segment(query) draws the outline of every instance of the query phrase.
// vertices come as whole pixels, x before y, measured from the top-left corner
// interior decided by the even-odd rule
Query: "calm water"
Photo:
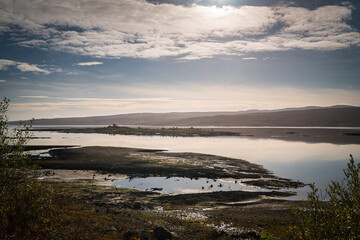
[[[350,153],[358,160],[360,156],[360,145],[354,144],[340,145],[325,143],[313,143],[293,142],[274,139],[259,139],[239,137],[214,137],[208,138],[194,137],[188,138],[172,137],[150,136],[125,136],[121,135],[87,134],[61,133],[49,132],[34,132],[34,137],[50,137],[50,139],[32,139],[29,144],[50,145],[70,145],[93,146],[112,146],[142,148],[157,149],[162,149],[177,152],[190,152],[211,154],[243,159],[251,162],[260,164],[272,171],[279,176],[301,181],[307,183],[315,182],[320,188],[324,188],[332,180],[340,180],[343,178],[342,171],[346,166]],[[298,200],[306,197],[307,188],[298,190]],[[197,190],[199,188],[198,183],[192,182],[190,185],[196,186]],[[161,182],[161,179],[154,179],[154,181]],[[158,184],[151,184],[158,188]],[[144,180],[142,184],[147,184]],[[199,185],[203,185],[202,181]]]
[[[143,178],[125,179],[118,181],[114,182],[114,185],[118,187],[140,189],[138,190],[148,191],[152,190],[164,193],[196,193],[200,192],[221,191],[236,191],[240,190],[245,191],[271,191],[257,187],[253,187],[242,184],[241,183],[229,180],[201,178],[195,179],[176,177],[166,178],[168,177],[151,177],[149,178]]]

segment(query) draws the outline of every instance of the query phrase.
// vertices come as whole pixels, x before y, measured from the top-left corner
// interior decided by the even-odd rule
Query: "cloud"
[[[50,71],[38,68],[36,65],[25,63],[18,63],[17,67],[20,71],[25,72],[39,72],[47,74],[50,74]]]
[[[18,63],[13,61],[4,59],[0,59],[0,70],[7,70],[9,66],[17,65]]]
[[[71,72],[66,72],[67,75],[78,75],[80,73],[78,72],[73,72],[69,71]]]
[[[0,33],[10,32],[19,38],[13,37],[14,41],[20,46],[67,52],[88,56],[104,58],[120,58],[124,57],[153,59],[172,56],[181,61],[185,61],[206,58],[212,58],[218,55],[239,56],[252,52],[287,51],[297,49],[328,51],[360,46],[360,33],[347,22],[351,17],[353,9],[352,5],[333,6],[325,6],[310,10],[302,7],[280,6],[273,7],[263,6],[242,6],[238,7],[226,6],[220,7],[195,5],[185,6],[169,4],[153,4],[143,0],[126,0],[120,1],[112,0],[82,4],[82,0],[65,0],[60,2],[55,0],[43,1],[27,0],[18,2],[4,1],[0,2]]]
[[[40,96],[32,95],[34,96],[18,96],[21,98],[25,98],[44,99],[53,99],[71,101],[170,101],[170,99],[168,98],[80,98],[74,98],[60,97]]]
[[[0,80],[0,83],[2,83],[6,82],[6,80]]]
[[[51,71],[39,68],[36,64],[31,64],[20,62],[4,59],[0,59],[0,70],[6,70],[10,67],[13,66],[17,68],[19,70],[23,72],[36,72],[40,73],[49,74],[51,73]]]
[[[102,62],[92,61],[94,62],[81,62],[76,64],[76,65],[81,66],[87,66],[100,65],[104,63]]]
[[[247,58],[242,58],[242,60],[257,60],[257,58],[255,57],[245,57]]]
[[[18,96],[21,98],[28,98],[43,99],[47,99],[50,97],[46,96]]]
[[[11,104],[11,111],[47,111],[51,110],[72,112],[73,111],[78,111],[78,113],[74,113],[74,115],[78,115],[79,111],[83,112],[88,110],[88,114],[93,115],[92,111],[96,110],[97,114],[114,114],[114,111],[119,112],[131,112],[146,106],[148,107],[152,105],[166,105],[172,100],[161,98],[132,98],[118,99],[96,98],[53,98],[45,99],[41,102],[36,102],[14,103]],[[53,102],[52,99],[58,99],[63,101],[57,101]],[[35,95],[35,99],[40,99],[42,98],[37,98]]]
[[[83,97],[48,97],[41,95],[27,96],[23,96],[25,102],[21,103],[13,103],[13,111],[26,111],[29,115],[28,117],[36,111],[44,111],[42,117],[46,117],[47,111],[52,110],[58,114],[64,114],[68,116],[79,116],[94,115],[96,109],[96,115],[104,115],[122,113],[140,112],[209,111],[234,111],[252,109],[276,109],[289,107],[320,106],[328,106],[342,104],[360,106],[360,90],[332,89],[302,89],[286,87],[270,87],[266,88],[252,87],[236,84],[215,84],[211,85],[195,84],[161,85],[153,84],[143,85],[123,86],[108,86],[119,95],[125,95],[130,97],[124,98],[107,98],[95,97],[91,98]],[[104,92],[106,86],[98,86],[99,92]],[[71,89],[74,86],[67,86]]]

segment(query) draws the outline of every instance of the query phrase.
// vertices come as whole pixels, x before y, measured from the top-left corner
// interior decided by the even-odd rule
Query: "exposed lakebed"
[[[310,144],[301,142],[283,141],[276,139],[262,139],[251,137],[177,137],[114,135],[91,133],[42,132],[34,132],[37,138],[31,139],[30,144],[43,145],[31,148],[43,167],[52,168],[40,170],[45,174],[41,178],[56,182],[66,189],[64,193],[83,201],[101,206],[108,212],[132,211],[131,216],[138,210],[164,217],[188,219],[216,228],[220,232],[237,238],[245,233],[259,234],[265,226],[274,227],[285,226],[290,218],[288,209],[301,203],[296,201],[287,201],[281,199],[303,199],[309,187],[292,188],[302,186],[298,179],[305,183],[312,182],[312,177],[325,176],[335,178],[331,170],[336,168],[340,172],[349,153],[355,153],[359,145],[354,144],[340,145],[325,143]],[[314,169],[324,174],[314,174]],[[50,143],[57,146],[43,146]],[[333,167],[326,170],[326,166]]]
[[[198,186],[189,191],[195,191],[198,189],[210,191],[235,190],[241,190],[247,186],[258,187],[266,189],[282,189],[304,187],[303,183],[285,178],[278,177],[260,165],[251,163],[244,160],[206,154],[190,153],[172,153],[161,150],[140,149],[115,147],[91,147],[69,148],[59,148],[55,146],[49,146],[50,150],[49,155],[34,155],[33,158],[41,167],[48,169],[89,170],[93,170],[105,173],[124,174],[135,181],[135,186],[131,180],[127,183],[123,181],[116,184],[121,185],[135,187],[146,185],[148,189],[154,188],[163,189],[167,185],[169,186],[167,192],[171,192],[170,188],[174,188],[179,183]],[[153,181],[157,182],[157,186],[151,187],[148,181]],[[29,150],[36,150],[36,146],[28,147]],[[231,179],[227,182],[223,179]],[[219,180],[222,179],[223,183]]]
[[[78,147],[85,146],[107,146],[137,148],[156,149],[165,149],[176,153],[189,152],[209,154],[224,156],[236,159],[244,159],[250,162],[262,165],[267,169],[273,172],[278,176],[298,180],[305,183],[310,183],[315,182],[319,188],[324,189],[331,180],[338,180],[343,178],[342,170],[346,165],[350,153],[355,157],[359,155],[359,145],[355,143],[351,144],[311,143],[296,141],[284,141],[277,138],[265,139],[250,137],[193,137],[189,138],[175,137],[151,136],[140,136],[79,133],[66,133],[42,131],[40,132],[32,132],[36,138],[30,140],[30,144],[35,145],[77,145]],[[303,199],[307,197],[308,187],[292,189],[292,191],[297,191],[298,195],[290,199]],[[262,131],[265,133],[277,131],[277,129],[254,129],[257,131]],[[343,136],[334,132],[333,136]],[[308,132],[312,129],[304,129]],[[286,132],[291,130],[280,130]]]

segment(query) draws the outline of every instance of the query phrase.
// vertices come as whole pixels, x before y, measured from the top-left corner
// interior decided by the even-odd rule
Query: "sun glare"
[[[210,6],[212,7],[207,7],[207,11],[211,16],[216,17],[222,17],[227,15],[231,13],[232,9],[231,7],[227,7],[223,6],[224,7]]]

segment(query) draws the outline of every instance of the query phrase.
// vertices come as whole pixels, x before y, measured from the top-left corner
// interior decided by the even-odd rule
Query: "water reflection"
[[[120,188],[132,188],[145,191],[155,191],[168,194],[177,193],[177,194],[188,193],[197,193],[204,192],[223,191],[271,191],[257,187],[253,187],[245,185],[237,181],[229,181],[213,179],[204,178],[190,179],[191,178],[173,177],[169,178],[163,177],[149,177],[147,178],[142,178],[124,179],[116,182],[115,181],[113,185]]]
[[[68,145],[95,146],[115,146],[124,147],[147,148],[163,149],[176,152],[190,152],[205,153],[245,159],[250,161],[255,160],[262,163],[271,162],[286,163],[290,162],[319,160],[320,161],[334,161],[345,158],[351,154],[355,155],[359,153],[359,145],[355,144],[339,145],[327,143],[315,143],[293,142],[274,139],[260,139],[240,137],[211,137],[207,138],[199,137],[184,138],[178,137],[144,136],[135,136],[115,135],[93,134],[56,133],[52,132],[35,132],[37,137],[51,137],[51,139],[32,139],[29,144]]]
[[[255,163],[261,164],[279,176],[301,181],[307,183],[314,182],[322,189],[332,180],[342,179],[342,169],[344,169],[348,160],[349,154],[353,154],[357,159],[359,155],[360,145],[353,144],[341,145],[326,143],[315,143],[293,142],[274,139],[260,139],[240,137],[218,137],[204,138],[200,137],[182,138],[151,136],[127,136],[121,135],[87,134],[59,133],[50,132],[34,132],[36,137],[51,137],[51,139],[32,139],[29,144],[50,145],[70,145],[93,146],[112,146],[142,148],[159,149],[163,149],[175,152],[190,152],[212,154],[242,159]]]

